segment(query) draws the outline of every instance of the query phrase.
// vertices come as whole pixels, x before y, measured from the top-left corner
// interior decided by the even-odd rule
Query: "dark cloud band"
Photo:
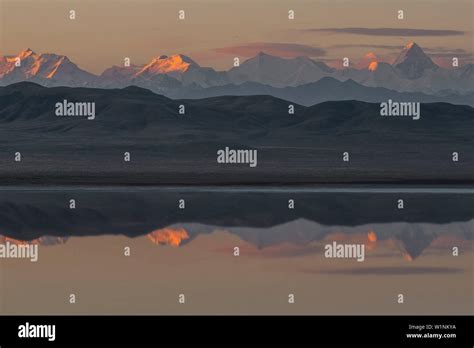
[[[351,28],[323,28],[307,29],[303,29],[304,32],[321,32],[343,34],[365,35],[372,36],[453,36],[464,35],[465,31],[451,30],[425,29],[403,28],[373,28],[353,27]]]

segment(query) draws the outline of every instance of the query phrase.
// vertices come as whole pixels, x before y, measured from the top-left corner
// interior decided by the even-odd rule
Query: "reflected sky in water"
[[[38,263],[17,259],[0,259],[0,308],[3,313],[65,314],[89,313],[104,314],[473,314],[473,269],[474,193],[380,192],[255,191],[214,191],[182,189],[152,190],[36,190],[0,191],[0,242],[26,242],[40,244]],[[324,257],[324,247],[332,242],[365,245],[365,261],[360,263],[353,259],[329,259]],[[181,306],[176,299],[181,292],[186,295],[187,303]],[[68,304],[69,293],[75,293],[78,299],[75,305]],[[398,304],[396,300],[399,293],[404,293],[406,304]],[[287,300],[290,293],[296,294],[296,302],[290,306]],[[404,210],[397,209],[397,200],[404,198]],[[185,200],[185,209],[178,209],[179,198]],[[76,199],[76,209],[69,209],[70,199]],[[288,209],[288,199],[294,199],[295,209]],[[459,256],[453,256],[453,248],[458,248]],[[239,247],[239,256],[235,256],[235,247]]]

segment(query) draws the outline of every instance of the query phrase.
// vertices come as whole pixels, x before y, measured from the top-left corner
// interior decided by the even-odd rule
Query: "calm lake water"
[[[38,245],[38,262],[27,259],[0,258],[0,314],[359,314],[474,314],[473,282],[474,189],[469,187],[432,188],[428,187],[298,187],[110,187],[0,188],[0,245]],[[365,252],[361,263],[354,257],[326,258],[327,245],[359,246]],[[75,303],[70,303],[70,294],[75,294]],[[403,295],[404,303],[398,303],[399,295]]]

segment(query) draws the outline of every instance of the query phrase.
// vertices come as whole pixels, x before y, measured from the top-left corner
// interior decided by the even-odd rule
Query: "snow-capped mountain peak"
[[[229,77],[234,83],[255,82],[269,85],[277,87],[291,86],[295,86],[316,81],[326,76],[330,75],[333,69],[321,62],[317,62],[308,57],[282,58],[261,52],[256,56],[245,61],[238,67],[232,68],[228,73]]]
[[[372,52],[368,52],[361,58],[357,64],[357,67],[360,69],[364,69],[373,70],[373,68],[376,68],[377,64],[372,64],[373,63],[377,63],[379,60],[378,56],[374,53]],[[372,68],[368,68],[371,66],[372,65]]]
[[[373,61],[368,65],[367,69],[370,71],[376,71],[378,69],[378,65],[379,65],[377,61]]]
[[[37,55],[34,51],[29,48],[27,48],[27,49],[21,52],[20,53],[17,57],[21,59],[21,60],[25,59],[30,56],[37,56]]]
[[[393,64],[394,67],[400,72],[403,77],[410,79],[415,79],[419,78],[423,75],[426,70],[434,70],[438,68],[438,67],[424,52],[416,43],[412,42],[407,45],[404,48]]]
[[[417,44],[412,42],[405,46],[393,64],[387,63],[385,57],[379,57],[373,52],[366,53],[354,68],[336,69],[304,55],[292,58],[285,58],[261,52],[227,71],[216,71],[212,68],[203,67],[187,56],[179,54],[169,56],[161,55],[154,58],[146,64],[127,67],[117,65],[107,69],[98,77],[81,69],[64,55],[50,54],[38,54],[29,48],[16,55],[0,56],[0,86],[22,81],[31,81],[46,86],[90,86],[102,88],[118,88],[134,85],[165,94],[179,95],[181,88],[204,88],[231,85],[236,86],[246,83],[250,83],[282,88],[299,86],[316,82],[326,77],[330,77],[340,81],[351,79],[367,87],[382,87],[402,92],[420,91],[431,94],[446,91],[465,93],[473,91],[474,65],[465,63],[459,67],[450,69],[439,67],[429,58]]]
[[[137,73],[137,75],[146,74],[166,74],[175,72],[182,73],[186,72],[190,67],[190,66],[194,66],[198,67],[199,65],[190,58],[186,56],[181,54],[169,56],[163,55],[155,58],[149,63],[142,68],[142,70]]]
[[[0,77],[3,79],[2,84],[8,84],[27,80],[39,83],[47,86],[56,84],[52,81],[60,81],[62,85],[73,86],[82,86],[89,85],[95,81],[96,76],[81,69],[75,64],[70,61],[68,57],[61,55],[45,53],[46,54],[38,54],[29,48],[12,57],[5,57],[0,62]],[[20,61],[18,66],[18,57]]]
[[[160,82],[164,81],[161,77],[165,76],[170,77],[180,82],[185,86],[195,84],[203,87],[207,87],[227,83],[220,74],[211,68],[204,68],[202,67],[189,57],[182,54],[177,54],[170,56],[163,55],[153,59],[135,74],[132,77],[135,82],[140,81],[139,83],[147,86],[151,80]],[[166,81],[170,81],[168,78]]]

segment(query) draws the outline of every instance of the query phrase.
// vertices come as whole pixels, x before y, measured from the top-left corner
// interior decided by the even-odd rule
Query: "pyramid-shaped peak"
[[[425,54],[421,47],[414,42],[410,42],[410,43],[406,45],[403,51],[405,51],[407,55],[425,55]]]
[[[438,67],[423,51],[420,46],[413,42],[406,45],[398,57],[393,64],[394,67],[397,68],[402,75],[403,76],[410,79],[415,79],[419,78],[423,75],[426,70],[434,70],[438,68]]]
[[[414,42],[410,42],[410,43],[406,45],[394,63],[394,65],[396,65],[402,63],[407,59],[412,60],[423,60],[432,62],[431,61],[431,60],[424,52],[421,47]]]
[[[418,46],[415,42],[411,42],[409,43],[404,47],[409,50],[412,49],[421,49],[419,45]]]

